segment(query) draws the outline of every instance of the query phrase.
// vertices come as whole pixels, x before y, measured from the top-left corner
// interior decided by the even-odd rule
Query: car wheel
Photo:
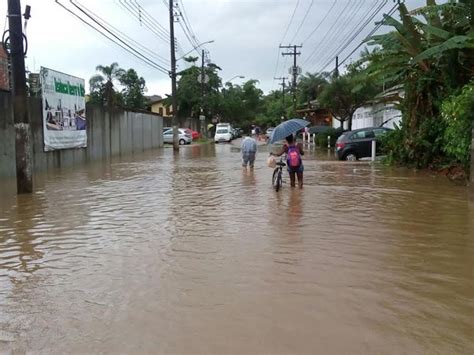
[[[357,161],[358,159],[357,155],[356,154],[352,152],[349,152],[345,154],[344,159],[344,160],[349,161]]]
[[[179,145],[184,145],[186,143],[184,139],[180,139],[179,141]]]

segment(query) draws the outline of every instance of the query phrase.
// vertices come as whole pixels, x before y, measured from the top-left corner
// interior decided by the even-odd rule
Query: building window
[[[159,107],[159,111],[158,109],[159,112],[159,115],[163,116],[163,107]]]
[[[166,114],[168,117],[171,113],[170,108],[168,105],[166,108]]]

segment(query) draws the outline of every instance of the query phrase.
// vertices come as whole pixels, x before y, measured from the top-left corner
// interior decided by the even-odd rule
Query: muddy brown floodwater
[[[255,172],[244,174],[239,166],[239,150],[230,145],[185,146],[176,157],[169,148],[101,164],[49,173],[36,179],[36,192],[30,196],[15,196],[12,181],[2,181],[0,208],[0,352],[80,353],[245,354],[263,353],[336,354],[472,354],[474,333],[473,273],[474,207],[469,205],[466,188],[424,173],[359,163],[337,162],[326,151],[306,155],[304,191],[293,190],[286,184],[278,194],[270,188],[272,170],[266,167],[265,146],[259,154]]]

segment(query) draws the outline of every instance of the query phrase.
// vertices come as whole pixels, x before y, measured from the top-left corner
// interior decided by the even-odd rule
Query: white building
[[[368,104],[357,109],[354,113],[352,119],[352,130],[369,127],[377,127],[382,126],[388,128],[394,128],[397,124],[399,127],[402,115],[401,111],[397,109],[394,103],[387,103],[380,102],[372,104]],[[403,93],[400,87],[396,87],[379,95],[379,97],[387,98],[397,96],[403,97]],[[333,127],[338,128],[340,127],[340,121],[333,119]],[[348,129],[348,123],[344,121],[344,129]]]
[[[353,116],[352,121],[352,129],[356,129],[370,127],[377,127],[381,126],[389,128],[394,128],[395,124],[399,126],[401,119],[401,111],[396,108],[394,104],[376,104],[361,107],[356,110]]]

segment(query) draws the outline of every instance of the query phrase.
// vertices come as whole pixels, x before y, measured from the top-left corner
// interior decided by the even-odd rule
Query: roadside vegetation
[[[435,0],[426,0],[426,6],[409,11],[404,3],[399,3],[399,17],[385,16],[383,22],[392,29],[384,34],[371,37],[360,59],[347,67],[341,75],[329,73],[307,73],[299,77],[297,95],[297,108],[315,107],[326,108],[341,125],[352,128],[352,117],[356,109],[370,102],[392,103],[402,111],[401,125],[387,135],[384,144],[389,163],[422,168],[430,168],[463,171],[467,177],[470,159],[470,128],[474,119],[474,37],[473,16],[474,0],[453,0],[438,5]],[[178,73],[177,97],[180,117],[199,117],[202,106],[204,115],[229,122],[248,131],[253,123],[264,128],[277,125],[282,119],[295,117],[292,94],[288,91],[275,90],[265,95],[258,87],[259,81],[252,79],[240,84],[224,82],[220,76],[220,67],[212,62],[204,66],[204,84],[200,79],[203,73],[197,57],[184,58],[191,66]],[[97,103],[109,103],[132,109],[143,109],[148,105],[145,95],[145,80],[132,69],[122,70],[115,62],[108,66],[97,66],[98,74],[90,79],[91,101]],[[328,134],[335,140],[338,134],[337,130],[332,129],[316,138],[319,145],[326,146]],[[384,89],[398,88],[390,95],[381,95]]]

